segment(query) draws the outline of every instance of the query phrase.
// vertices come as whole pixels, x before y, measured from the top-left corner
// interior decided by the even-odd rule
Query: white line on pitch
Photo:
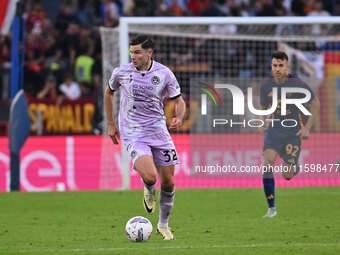
[[[67,252],[75,252],[108,251],[131,250],[139,250],[142,248],[146,250],[172,249],[200,249],[223,248],[246,248],[269,247],[286,247],[288,248],[304,246],[339,246],[340,243],[316,243],[308,244],[299,243],[295,244],[246,244],[224,245],[201,246],[176,246],[154,247],[128,247],[106,248],[88,248],[62,249],[58,250],[54,249],[49,250],[45,250],[17,251],[21,253],[26,253],[31,252],[38,253]]]

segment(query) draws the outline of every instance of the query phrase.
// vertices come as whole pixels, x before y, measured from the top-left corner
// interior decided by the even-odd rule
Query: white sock
[[[163,228],[167,228],[168,227],[168,223],[164,223],[158,222],[157,226]]]
[[[161,189],[160,191],[159,198],[159,207],[160,205],[159,218],[158,227],[160,227],[164,228],[168,227],[168,223],[169,219],[172,209],[174,203],[175,189],[173,191],[169,192],[165,191]]]
[[[152,185],[147,185],[141,177],[141,179],[146,189],[150,192],[154,190],[156,185],[156,183],[155,183]]]

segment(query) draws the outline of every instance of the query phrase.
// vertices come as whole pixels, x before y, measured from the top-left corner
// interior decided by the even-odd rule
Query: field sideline
[[[137,254],[216,254],[340,254],[340,187],[314,187],[312,188],[278,188],[276,192],[279,217],[268,219],[262,218],[266,211],[266,203],[262,189],[185,189],[176,191],[175,205],[170,224],[177,240],[173,241],[164,241],[155,232],[158,216],[158,206],[156,213],[150,216],[145,213],[142,204],[142,191],[33,193],[0,193],[0,254],[8,255],[15,254]],[[132,243],[125,237],[124,228],[128,219],[138,215],[146,216],[154,225],[154,232],[150,241],[146,243]]]

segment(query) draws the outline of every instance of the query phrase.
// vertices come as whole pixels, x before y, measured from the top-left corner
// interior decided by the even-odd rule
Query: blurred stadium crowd
[[[49,19],[50,15],[45,10],[41,0],[27,0],[24,17],[26,21],[26,31],[25,76],[24,87],[29,96],[36,98],[58,98],[58,103],[62,103],[62,98],[57,95],[64,95],[72,100],[81,97],[92,97],[97,95],[101,76],[101,45],[99,31],[94,28],[98,26],[117,27],[120,16],[283,16],[288,15],[303,16],[310,15],[317,16],[340,15],[340,2],[329,0],[244,0],[102,0],[80,0],[60,1],[58,12],[54,20]],[[1,87],[0,91],[2,100],[8,100],[10,79],[10,36],[0,36],[0,66],[2,77],[0,81]]]
[[[118,25],[120,16],[327,16],[340,14],[340,1],[328,0],[201,0],[64,0],[49,1],[39,0],[25,0],[26,45],[25,49],[24,86],[28,98],[39,99],[47,98],[55,100],[58,105],[62,104],[64,99],[73,100],[84,97],[97,98],[100,94],[102,71],[102,52],[98,26],[114,27]],[[8,104],[9,100],[11,60],[11,34],[5,36],[0,34],[0,101],[2,105]],[[242,56],[246,57],[247,51],[242,48],[242,44],[237,43],[237,47],[241,55],[235,54],[235,63],[245,63],[248,61],[242,61]],[[231,25],[226,27],[215,27],[215,29],[222,29],[221,33],[235,33],[236,31]],[[290,33],[289,26],[277,32],[281,34]],[[316,27],[312,34],[319,34],[323,33],[322,29]],[[222,75],[233,75],[230,73],[222,73]],[[182,47],[184,51],[190,47]],[[213,69],[221,69],[218,65]],[[218,52],[219,58],[224,57]],[[212,54],[201,54],[207,56]]]

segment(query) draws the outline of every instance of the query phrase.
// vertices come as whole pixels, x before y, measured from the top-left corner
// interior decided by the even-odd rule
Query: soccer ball
[[[135,216],[128,221],[125,228],[125,232],[128,239],[135,242],[144,242],[148,241],[151,237],[153,230],[152,224],[151,223],[147,218],[140,216]]]

